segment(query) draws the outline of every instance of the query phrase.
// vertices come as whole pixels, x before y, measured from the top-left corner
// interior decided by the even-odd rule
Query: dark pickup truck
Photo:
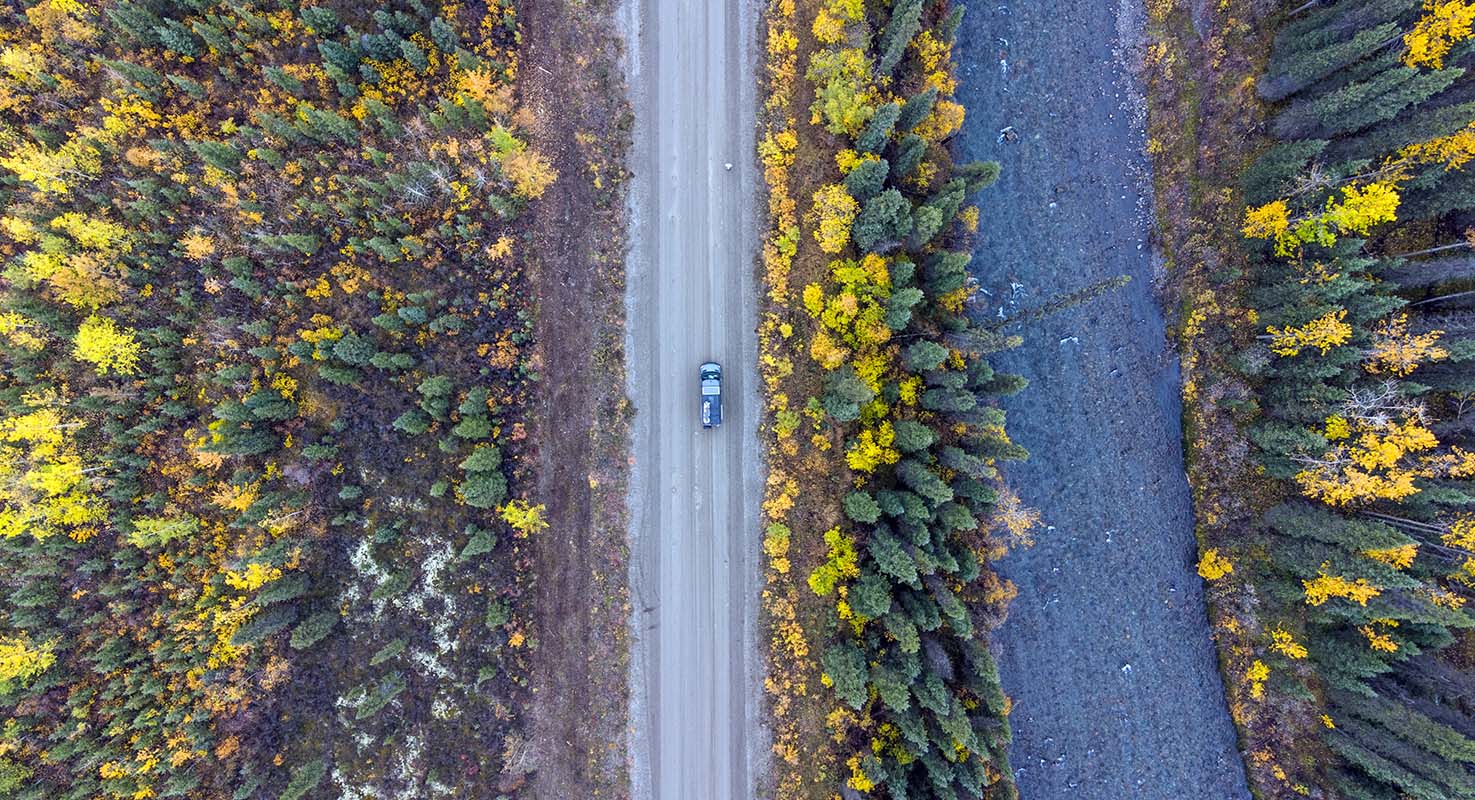
[[[711,428],[720,426],[722,418],[721,379],[721,366],[713,361],[702,364],[699,370],[701,402],[701,415],[703,428]]]

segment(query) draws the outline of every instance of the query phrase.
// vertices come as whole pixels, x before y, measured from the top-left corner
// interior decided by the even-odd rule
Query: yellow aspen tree
[[[1322,210],[1295,218],[1291,218],[1288,206],[1281,199],[1246,211],[1242,232],[1249,239],[1274,239],[1276,256],[1287,257],[1299,255],[1302,245],[1309,244],[1330,247],[1343,235],[1367,235],[1375,225],[1395,221],[1400,199],[1395,178],[1361,185],[1349,185],[1342,188],[1341,195],[1328,198]]]
[[[1247,208],[1242,232],[1247,238],[1264,239],[1278,239],[1289,231],[1290,223],[1289,208],[1283,200],[1276,200],[1258,207]]]
[[[1308,654],[1307,648],[1296,642],[1292,634],[1280,626],[1271,631],[1272,642],[1270,646],[1271,650],[1294,660],[1305,659]]]
[[[1217,580],[1233,572],[1233,564],[1227,559],[1220,555],[1217,549],[1211,548],[1204,552],[1197,566],[1198,575],[1208,581]]]
[[[110,318],[91,315],[79,327],[74,343],[73,355],[79,359],[93,364],[97,374],[103,375],[113,372],[120,375],[135,375],[138,371],[138,361],[141,348],[135,339],[133,330],[125,328],[119,329]]]
[[[1315,347],[1324,356],[1334,347],[1344,344],[1351,339],[1352,327],[1344,321],[1348,312],[1344,309],[1329,313],[1301,326],[1287,326],[1284,330],[1271,325],[1265,330],[1271,338],[1270,350],[1275,354],[1288,357],[1298,355],[1302,349]]]
[[[1447,171],[1459,169],[1475,158],[1475,121],[1455,133],[1423,142],[1409,145],[1399,152],[1400,159],[1420,163],[1439,163]]]
[[[48,641],[35,646],[25,636],[7,636],[0,639],[0,691],[8,690],[12,681],[26,683],[33,679],[54,664],[56,659],[54,653],[55,641]]]
[[[1025,503],[1014,490],[1006,485],[999,488],[999,497],[992,510],[992,522],[994,530],[1003,534],[1002,544],[1007,550],[1034,545],[1033,531],[1043,522],[1041,512]]]
[[[1388,548],[1366,550],[1363,554],[1369,558],[1397,569],[1406,569],[1412,565],[1417,556],[1418,545],[1415,541]]]
[[[1436,344],[1443,334],[1443,330],[1433,330],[1418,334],[1412,333],[1409,328],[1409,322],[1407,313],[1398,313],[1390,319],[1380,321],[1374,326],[1372,348],[1367,352],[1366,371],[1375,374],[1387,373],[1400,377],[1407,377],[1421,364],[1446,359],[1450,353]]]
[[[1368,600],[1376,597],[1381,594],[1381,590],[1363,578],[1352,580],[1339,576],[1329,574],[1330,563],[1323,563],[1320,567],[1316,578],[1302,581],[1305,592],[1305,603],[1312,606],[1320,606],[1332,598],[1343,598],[1365,607]]]
[[[816,191],[813,196],[813,202],[808,220],[814,229],[814,238],[825,253],[839,253],[849,245],[851,225],[859,212],[859,204],[840,184],[829,184]]]
[[[963,125],[966,111],[962,105],[948,100],[938,100],[931,114],[914,128],[913,132],[929,141],[941,141],[959,130]]]
[[[1475,21],[1475,3],[1468,0],[1426,0],[1424,6],[1425,14],[1403,38],[1406,51],[1403,62],[1406,66],[1439,69],[1443,68],[1443,59],[1455,44],[1472,36],[1472,25]]]
[[[239,571],[233,570],[227,570],[224,577],[227,585],[240,591],[249,592],[258,589],[268,583],[278,579],[283,575],[281,569],[256,562],[252,562],[244,569]]]
[[[548,528],[548,523],[544,516],[547,507],[542,504],[533,505],[523,500],[516,500],[504,505],[500,512],[504,521],[510,525],[520,538],[524,538],[530,534]]]
[[[1303,470],[1294,476],[1304,495],[1334,507],[1344,507],[1367,503],[1376,500],[1400,500],[1417,493],[1418,489],[1413,482],[1421,473],[1399,464],[1377,471],[1360,466],[1346,456],[1345,450],[1338,450],[1333,457],[1320,460],[1314,468]]]
[[[528,147],[507,154],[502,159],[501,165],[503,173],[513,184],[515,193],[527,199],[535,199],[542,196],[546,190],[558,178],[558,173],[547,158]]]
[[[1350,234],[1367,235],[1374,225],[1395,221],[1400,198],[1394,185],[1384,182],[1374,182],[1361,187],[1354,185],[1343,187],[1341,199],[1328,199],[1326,208],[1319,218],[1321,224],[1339,234]]]
[[[824,532],[823,537],[828,547],[827,561],[815,569],[808,578],[808,585],[818,596],[826,596],[833,592],[839,582],[856,578],[860,575],[855,538],[837,527]]]
[[[1441,536],[1441,541],[1444,546],[1462,552],[1464,559],[1450,579],[1475,590],[1475,515],[1465,514],[1459,516],[1449,524],[1448,530]]]
[[[1393,619],[1381,618],[1372,621],[1368,624],[1357,628],[1368,640],[1370,648],[1377,651],[1391,653],[1396,652],[1399,648],[1397,644],[1391,637],[1388,631],[1398,627],[1398,621]]]
[[[1245,678],[1250,688],[1250,694],[1253,699],[1261,699],[1264,694],[1264,685],[1269,676],[1269,669],[1260,659],[1255,659],[1246,672]]]

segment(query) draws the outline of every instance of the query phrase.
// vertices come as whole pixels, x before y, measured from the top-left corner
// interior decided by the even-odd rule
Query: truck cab
[[[711,428],[720,426],[722,419],[721,377],[721,366],[715,362],[707,362],[700,365],[699,372],[701,407],[701,417],[703,428]]]

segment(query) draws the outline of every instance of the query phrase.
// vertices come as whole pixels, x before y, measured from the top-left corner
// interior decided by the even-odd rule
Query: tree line
[[[1261,787],[1272,795],[1374,799],[1475,797],[1475,717],[1470,600],[1475,593],[1475,459],[1470,410],[1475,333],[1469,234],[1475,203],[1468,163],[1475,154],[1475,109],[1466,72],[1475,56],[1470,24],[1475,7],[1459,0],[1344,0],[1303,6],[1285,16],[1257,91],[1272,107],[1268,128],[1272,143],[1241,177],[1247,207],[1242,225],[1253,263],[1243,318],[1255,337],[1232,361],[1253,391],[1239,409],[1259,467],[1284,493],[1227,552],[1207,551],[1199,571],[1210,581],[1243,581],[1242,601],[1258,627],[1256,655],[1245,675],[1230,675],[1254,702],[1273,708],[1276,731],[1255,731],[1277,743],[1275,784]]]

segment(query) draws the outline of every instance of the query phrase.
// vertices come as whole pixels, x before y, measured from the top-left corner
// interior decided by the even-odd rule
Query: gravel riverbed
[[[985,291],[977,313],[995,317],[1042,305],[1051,297],[1121,273],[1132,276],[1129,286],[1052,317],[1010,328],[1026,337],[1024,346],[999,358],[1001,367],[1028,377],[1032,386],[1007,403],[1011,434],[1033,454],[1007,473],[1026,503],[1043,510],[1045,524],[1033,548],[1012,554],[998,566],[1020,589],[1007,623],[996,634],[1004,688],[1014,700],[1012,761],[1024,800],[1227,800],[1250,797],[1210,640],[1200,578],[1196,576],[1192,509],[1183,467],[1179,376],[1155,290],[1161,267],[1152,245],[1151,183],[1144,151],[1144,104],[1131,65],[1140,59],[1143,12],[1138,2],[1058,1],[972,4],[959,32],[960,96],[970,113],[958,147],[963,158],[999,159],[1004,169],[999,185],[979,196],[983,218],[973,271]]]

